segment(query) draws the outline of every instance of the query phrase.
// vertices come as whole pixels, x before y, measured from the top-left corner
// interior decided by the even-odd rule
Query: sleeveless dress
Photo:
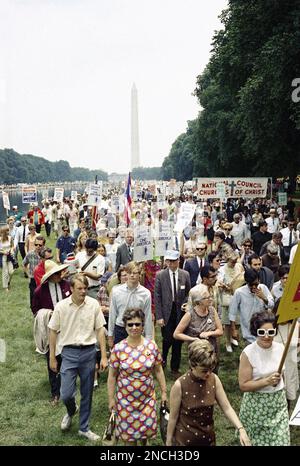
[[[118,370],[116,395],[117,399],[116,437],[126,441],[134,441],[156,437],[157,427],[156,400],[154,382],[152,372],[154,367],[162,363],[162,358],[158,348],[154,341],[145,338],[142,345],[135,347],[131,347],[125,339],[115,345],[111,353],[110,360],[110,367]]]
[[[215,315],[215,310],[213,306],[209,306],[208,310],[208,314],[205,316],[199,316],[193,308],[190,308],[188,311],[191,316],[191,319],[189,324],[185,331],[185,334],[192,337],[199,337],[199,334],[203,332],[214,331],[216,330]],[[217,346],[216,337],[209,337],[208,341],[211,343],[217,353]]]
[[[202,380],[195,377],[190,370],[178,379],[181,385],[182,397],[179,416],[177,420],[174,437],[176,446],[215,446],[215,437],[213,415],[214,406],[216,398],[215,375],[211,373],[207,380]]]

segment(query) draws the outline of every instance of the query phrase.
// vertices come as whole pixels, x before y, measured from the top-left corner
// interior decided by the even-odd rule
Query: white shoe
[[[98,382],[96,379],[94,382],[94,386],[93,384],[94,389],[98,388]]]
[[[226,351],[230,353],[234,352],[233,351],[231,345],[226,345]]]
[[[67,431],[70,427],[72,423],[72,417],[78,412],[78,407],[76,404],[76,409],[74,415],[72,416],[71,416],[67,413],[63,418],[61,424],[61,430],[63,431]]]
[[[78,432],[79,436],[82,436],[86,438],[91,441],[95,441],[93,442],[99,441],[101,437],[94,433],[90,430],[86,431],[86,432],[79,430]]]
[[[236,339],[232,338],[231,339],[231,344],[236,347],[240,346],[239,345],[239,343]]]

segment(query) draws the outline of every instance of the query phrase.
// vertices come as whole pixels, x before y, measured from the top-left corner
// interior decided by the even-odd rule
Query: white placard
[[[48,198],[48,190],[42,190],[42,198],[43,200],[47,200]]]
[[[8,193],[4,192],[3,193],[3,205],[4,209],[10,210],[10,204],[9,197]]]
[[[96,206],[100,205],[102,196],[102,181],[100,181],[96,184],[90,184],[89,187],[87,204],[90,206]]]
[[[225,183],[225,198],[262,198],[266,197],[267,193],[268,178],[244,178],[195,178],[197,185],[198,196],[203,199],[216,198],[220,197],[217,193],[217,183]]]
[[[164,209],[166,207],[166,203],[165,194],[159,194],[158,192],[157,197],[157,205],[158,209]]]
[[[147,227],[138,227],[134,229],[134,242],[133,259],[138,262],[142,262],[153,259],[153,244],[152,240],[151,229]]]
[[[297,401],[296,405],[289,421],[289,425],[295,425],[299,426],[300,424],[300,396]]]
[[[155,249],[155,255],[158,256],[164,256],[167,250],[169,249],[173,249],[173,226],[174,225],[169,222],[159,222],[156,230]]]
[[[64,194],[64,188],[56,188],[55,187],[54,192],[53,200],[59,202],[57,203],[61,203],[63,202]]]
[[[71,191],[71,200],[76,201],[77,201],[77,191]]]
[[[278,204],[284,206],[286,206],[287,202],[287,193],[285,192],[278,192]]]
[[[191,222],[194,215],[196,206],[195,204],[187,203],[182,203],[178,214],[177,217],[177,221],[175,225],[174,230],[179,233],[183,231],[189,224]]]
[[[24,204],[28,204],[37,202],[37,190],[36,186],[23,186],[22,189],[22,203]]]

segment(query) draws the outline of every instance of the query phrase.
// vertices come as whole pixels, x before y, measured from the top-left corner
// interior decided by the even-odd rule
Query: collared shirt
[[[285,247],[290,246],[290,234],[292,230],[292,244],[297,242],[299,239],[299,231],[293,229],[291,230],[287,227],[280,230],[280,233],[282,233],[282,245]]]
[[[275,282],[271,291],[273,296],[274,296],[275,300],[275,301],[282,297],[283,293],[283,288],[281,280],[280,280],[276,282]]]
[[[40,260],[40,256],[34,251],[29,251],[23,260],[22,264],[25,266],[29,264],[29,267],[28,272],[29,278],[34,278],[34,271],[35,267],[39,264]]]
[[[262,290],[269,303],[265,304],[264,301],[251,292],[248,285],[245,285],[237,289],[234,294],[230,303],[229,310],[229,320],[235,322],[238,314],[240,315],[240,321],[243,338],[250,342],[250,343],[256,340],[255,336],[251,335],[250,330],[250,319],[254,313],[261,312],[269,308],[273,308],[274,304],[274,300],[269,290],[266,285],[259,283],[258,288]]]
[[[171,284],[172,291],[173,301],[177,301],[176,300],[175,298],[178,290],[178,267],[175,272],[175,276],[176,288],[175,294],[174,291],[173,273],[169,268],[169,273]]]
[[[145,316],[144,333],[146,337],[152,339],[153,335],[152,328],[151,299],[151,292],[143,286],[139,284],[136,288],[130,289],[126,283],[112,288],[112,297],[110,305],[108,329],[108,336],[114,336],[114,329],[115,325],[122,327],[124,327],[123,319],[123,315],[126,309],[137,308],[141,309],[144,313]]]
[[[20,226],[16,228],[16,233],[14,239],[14,245],[15,247],[21,242],[25,242],[25,240],[28,234],[29,234],[29,230],[28,225],[23,226],[23,225]],[[24,241],[23,241],[24,231],[24,227],[25,229],[25,237]]]
[[[84,302],[79,306],[74,303],[71,296],[57,303],[54,309],[53,314],[48,325],[49,328],[57,332],[60,332],[60,344],[62,347],[68,345],[91,345],[96,343],[96,331],[103,327],[105,324],[105,320],[98,301],[86,295]]]
[[[67,255],[68,254],[74,251],[76,245],[76,241],[75,240],[72,236],[68,235],[69,236],[63,236],[59,237],[56,243],[56,248],[60,250],[59,251],[60,262],[63,263]]]
[[[102,255],[98,254],[93,260],[84,270],[84,272],[86,272],[94,274],[98,276],[99,275],[103,276],[105,269],[105,259]],[[91,257],[87,255],[86,251],[80,251],[80,252],[76,254],[76,259],[78,259],[80,268],[84,266]],[[99,285],[99,279],[95,280],[91,278],[87,277],[89,283],[89,287]]]

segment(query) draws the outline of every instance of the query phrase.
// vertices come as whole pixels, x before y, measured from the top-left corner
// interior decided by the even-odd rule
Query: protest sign
[[[90,206],[97,206],[101,203],[102,193],[102,181],[98,181],[100,182],[96,184],[90,184],[89,187],[87,204]]]
[[[63,202],[64,194],[64,188],[56,188],[55,187],[54,192],[53,200],[58,202],[61,203]]]
[[[22,189],[22,203],[24,204],[28,204],[37,202],[37,190],[36,186],[23,186]]]
[[[173,226],[174,225],[169,222],[159,222],[157,228],[156,227],[155,250],[155,255],[158,256],[164,256],[167,250],[173,248]]]
[[[142,262],[153,259],[153,250],[151,230],[149,227],[138,226],[134,230],[134,242],[133,259],[138,262]]]
[[[10,210],[10,204],[9,197],[8,193],[4,192],[3,191],[2,197],[3,195],[3,205],[4,209],[9,210]]]
[[[174,230],[177,232],[182,232],[187,225],[191,222],[194,215],[195,209],[196,208],[195,204],[187,203],[182,203],[177,217],[177,221],[175,225]]]

